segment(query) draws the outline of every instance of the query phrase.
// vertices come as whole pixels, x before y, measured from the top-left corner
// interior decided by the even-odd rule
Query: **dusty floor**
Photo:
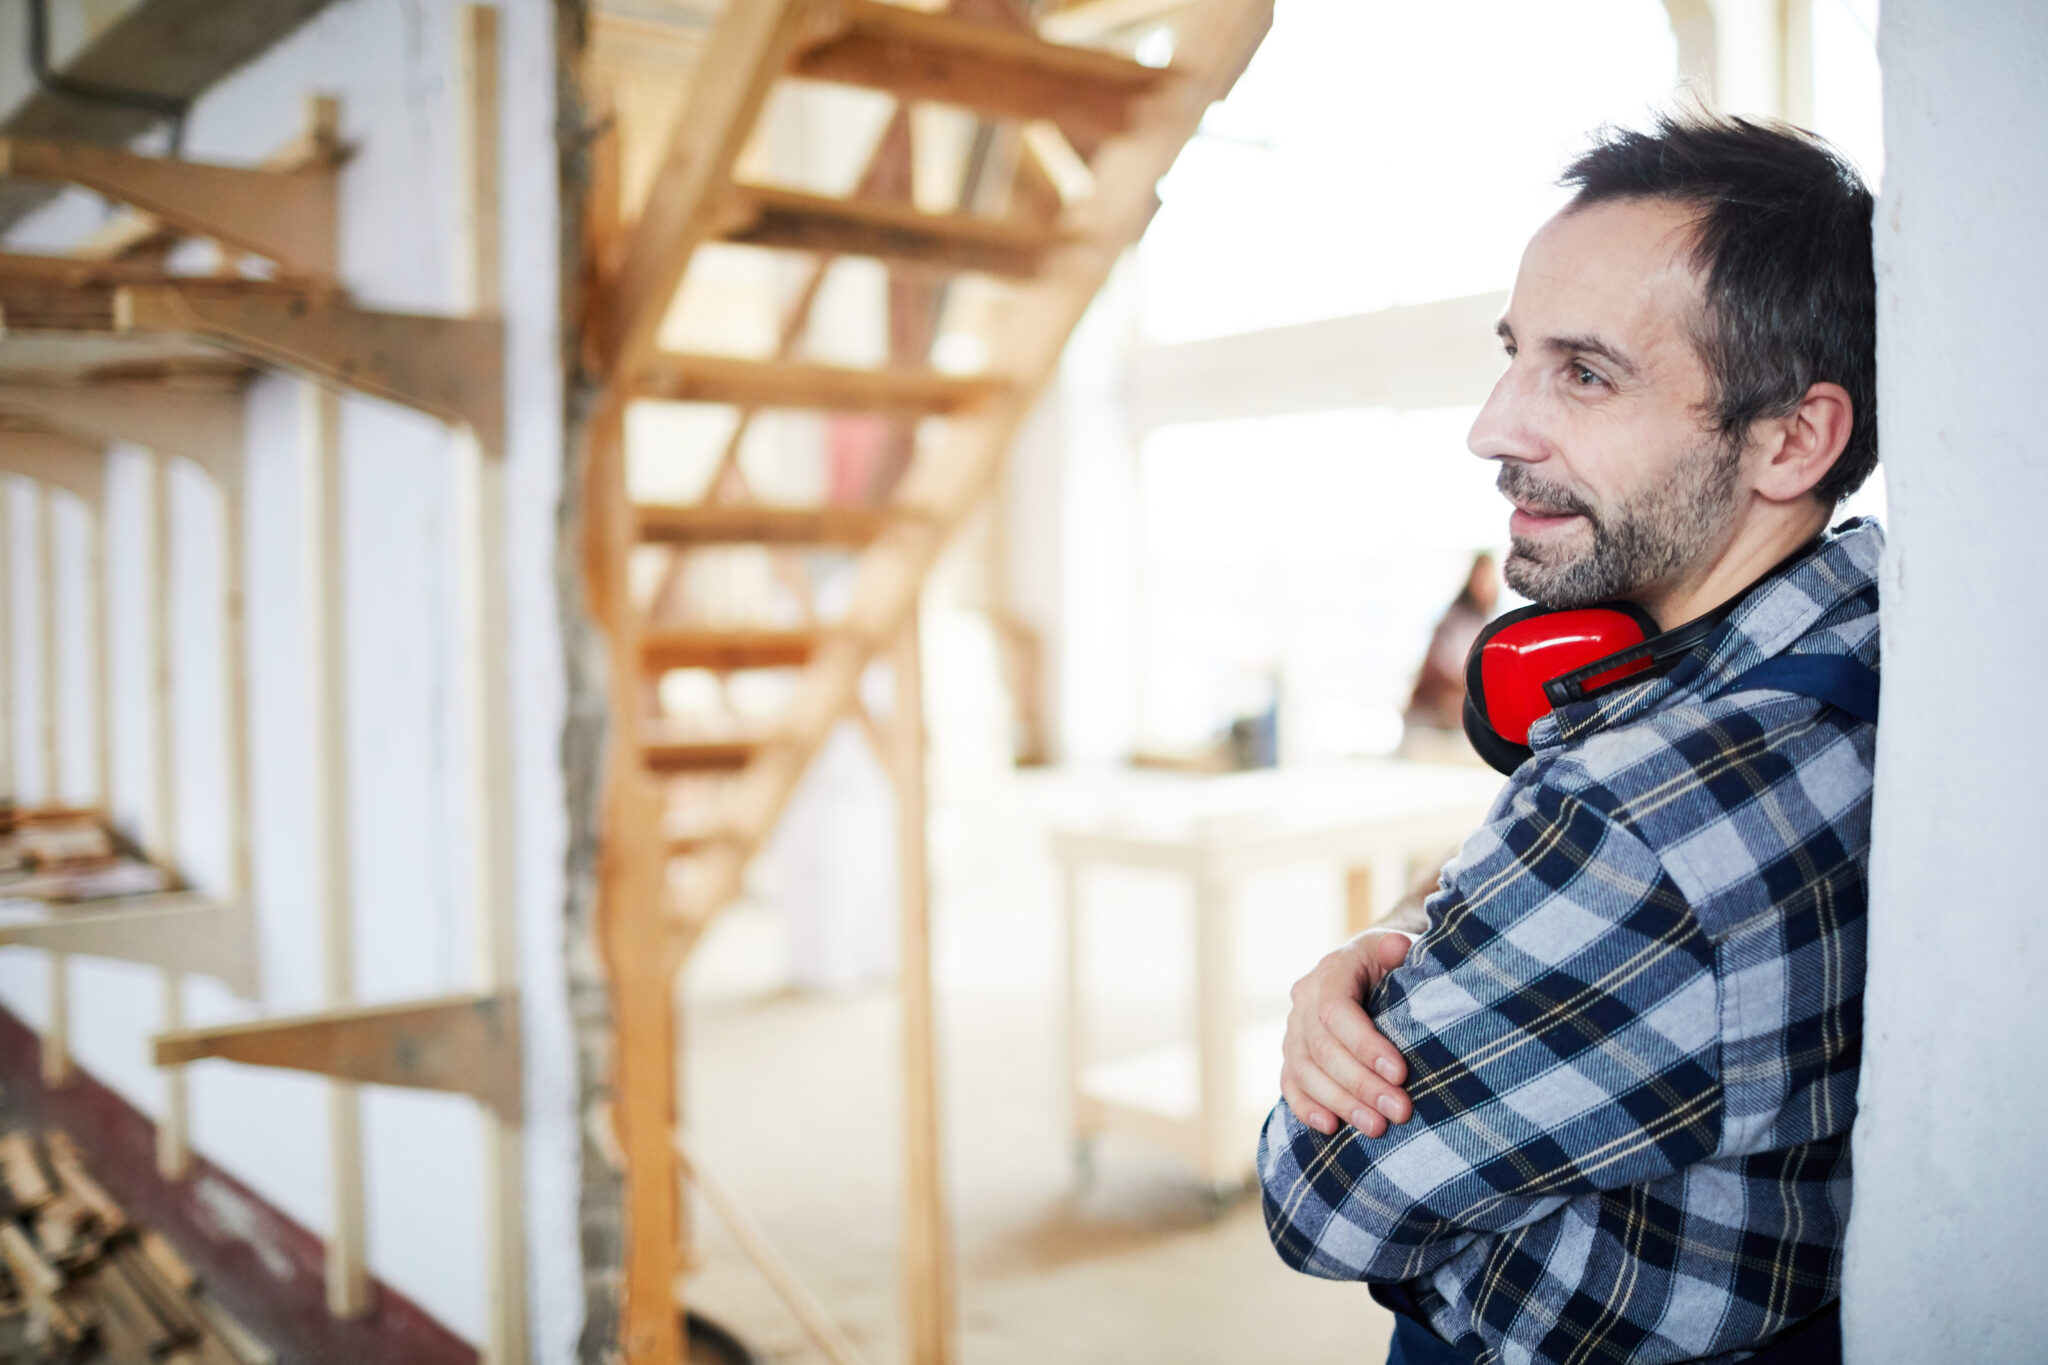
[[[1285,1270],[1269,1249],[1255,1196],[1243,1195],[1217,1212],[1196,1176],[1175,1158],[1129,1139],[1104,1139],[1090,1184],[1077,1186],[1065,1108],[1057,973],[1060,941],[1054,874],[1042,830],[1073,798],[1072,780],[1051,773],[957,794],[934,811],[933,852],[946,1152],[958,1262],[961,1358],[970,1365],[1040,1362],[1382,1362],[1391,1322],[1361,1286],[1314,1281]],[[896,998],[889,988],[820,997],[786,991],[780,918],[758,904],[730,911],[691,965],[691,1130],[705,1166],[738,1196],[873,1363],[899,1359]],[[1165,879],[1100,872],[1084,884],[1096,1030],[1115,1047],[1156,1044],[1183,1032],[1189,1018],[1186,892]],[[1284,1004],[1286,984],[1339,933],[1336,872],[1311,867],[1249,887],[1240,904],[1240,967],[1247,1004],[1269,1011]],[[732,1240],[699,1205],[704,1267],[691,1283],[692,1300],[778,1363],[825,1360]]]

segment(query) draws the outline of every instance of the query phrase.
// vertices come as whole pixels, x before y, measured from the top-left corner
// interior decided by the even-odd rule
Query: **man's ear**
[[[1792,414],[1769,421],[1780,437],[1775,450],[1768,454],[1756,471],[1754,486],[1758,494],[1774,502],[1790,502],[1807,495],[1823,479],[1844,450],[1852,432],[1854,415],[1853,400],[1842,386],[1827,381],[1811,385]]]

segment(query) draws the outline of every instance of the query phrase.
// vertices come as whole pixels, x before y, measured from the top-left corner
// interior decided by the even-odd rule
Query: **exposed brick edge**
[[[216,1165],[196,1155],[186,1181],[165,1181],[155,1167],[156,1126],[148,1117],[82,1069],[63,1089],[47,1089],[40,1078],[40,1039],[14,1015],[0,1007],[0,1088],[4,1088],[4,1111],[11,1122],[62,1129],[84,1148],[92,1172],[135,1218],[164,1236],[201,1276],[209,1293],[288,1365],[477,1365],[478,1352],[416,1304],[381,1282],[372,1280],[372,1312],[361,1320],[336,1320],[326,1312],[321,1239]]]

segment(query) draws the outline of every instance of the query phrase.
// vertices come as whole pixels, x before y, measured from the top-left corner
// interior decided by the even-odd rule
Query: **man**
[[[1468,438],[1513,506],[1508,583],[1546,607],[1634,601],[1666,632],[1705,617],[1718,623],[1672,666],[1622,679],[1545,715],[1487,820],[1444,870],[1420,938],[1371,932],[1331,955],[1294,989],[1282,1094],[1260,1142],[1268,1230],[1284,1261],[1313,1275],[1366,1280],[1398,1314],[1393,1361],[1571,1362],[1804,1361],[1840,1355],[1835,1323],[1858,1059],[1874,725],[1823,699],[1736,680],[1765,660],[1812,657],[1877,667],[1877,526],[1827,522],[1876,464],[1871,197],[1853,171],[1816,140],[1786,128],[1716,119],[1661,120],[1650,132],[1607,132],[1564,175],[1575,196],[1529,243],[1499,330],[1509,362]]]

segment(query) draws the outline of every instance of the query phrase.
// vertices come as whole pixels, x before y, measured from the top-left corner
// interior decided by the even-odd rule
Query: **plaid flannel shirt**
[[[1428,930],[1368,1001],[1378,1029],[1408,1059],[1414,1118],[1375,1140],[1349,1127],[1326,1139],[1277,1106],[1260,1139],[1259,1164],[1269,1233],[1284,1262],[1311,1275],[1400,1285],[1441,1335],[1484,1364],[1732,1361],[1836,1300],[1850,1190],[1849,1137],[1860,1053],[1866,891],[1875,728],[1807,697],[1772,691],[1716,692],[1753,665],[1777,655],[1844,654],[1876,668],[1878,526],[1849,522],[1793,566],[1756,587],[1717,633],[1670,673],[1555,711],[1531,730],[1533,757],[1519,768],[1426,904]]]

